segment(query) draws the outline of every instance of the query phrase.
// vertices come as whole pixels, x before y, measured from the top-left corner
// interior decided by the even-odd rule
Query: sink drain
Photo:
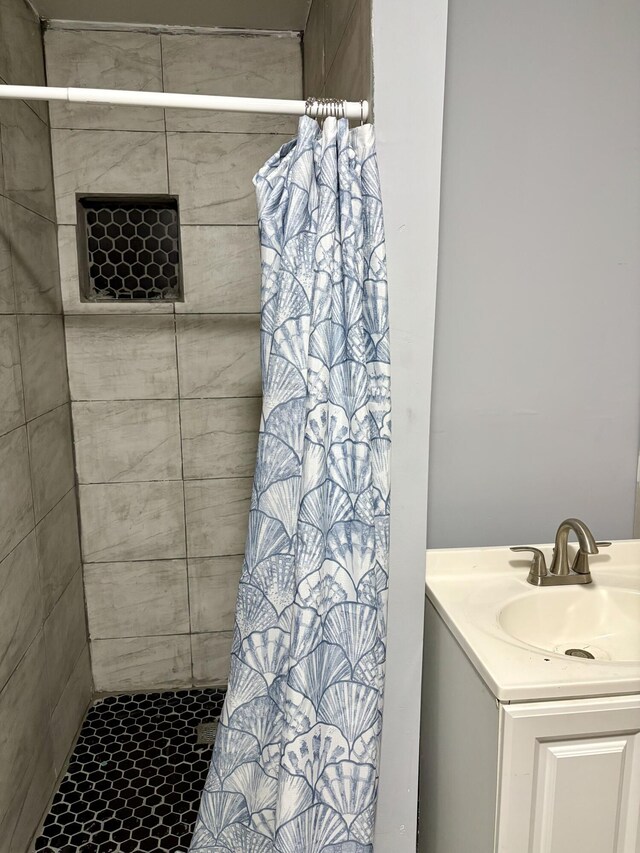
[[[566,650],[563,654],[570,656],[587,659],[595,659],[595,656],[589,652],[583,649],[577,648],[572,648]]]

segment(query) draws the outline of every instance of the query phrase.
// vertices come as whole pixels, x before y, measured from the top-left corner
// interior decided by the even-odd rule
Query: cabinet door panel
[[[629,756],[633,751],[633,744],[625,738],[597,738],[574,741],[537,741],[535,774],[532,807],[532,849],[541,853],[564,853],[572,849],[583,853],[600,853],[619,850],[617,843],[620,813],[629,788],[629,778],[632,768]]]
[[[503,707],[501,747],[502,751],[497,848],[498,853],[640,853],[640,700],[637,696],[616,698],[521,704]]]

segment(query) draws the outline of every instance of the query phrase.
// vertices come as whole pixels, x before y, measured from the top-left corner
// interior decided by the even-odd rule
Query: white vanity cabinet
[[[427,599],[424,666],[420,790],[420,853],[640,853],[640,694],[590,698],[498,702],[428,599]]]
[[[640,696],[619,697],[509,704],[499,706],[500,726],[495,850],[500,853],[640,853]]]

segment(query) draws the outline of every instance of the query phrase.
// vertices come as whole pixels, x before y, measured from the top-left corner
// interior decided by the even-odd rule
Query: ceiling
[[[31,0],[41,17],[48,19],[145,24],[176,26],[237,28],[243,29],[300,30],[304,29],[311,0]]]

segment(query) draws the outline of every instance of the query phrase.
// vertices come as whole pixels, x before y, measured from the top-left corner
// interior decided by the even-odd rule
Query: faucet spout
[[[559,576],[565,576],[570,574],[567,548],[569,535],[572,530],[577,537],[580,551],[585,554],[595,554],[599,553],[595,538],[585,523],[576,518],[568,518],[561,523],[556,534],[554,552],[549,572]]]

